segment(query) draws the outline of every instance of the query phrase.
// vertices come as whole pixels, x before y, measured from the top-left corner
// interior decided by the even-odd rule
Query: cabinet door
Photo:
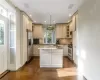
[[[38,45],[34,45],[33,48],[33,55],[35,56],[39,56],[40,55],[39,52],[39,48],[38,50],[39,46]]]
[[[70,25],[70,31],[75,31],[76,23],[76,17],[75,15],[72,19],[72,21]]]
[[[37,33],[38,31],[38,36],[39,38],[43,38],[43,29],[41,25],[38,27]]]
[[[43,32],[42,25],[35,25],[34,27],[34,31],[33,32],[34,38],[43,38]]]
[[[38,27],[36,26],[34,26],[34,29],[33,34],[34,38],[38,38]]]
[[[52,53],[51,59],[52,67],[62,67],[63,65],[63,51],[61,50],[62,51],[57,51],[53,50]]]
[[[51,67],[51,50],[50,49],[48,50],[46,49],[42,50],[44,49],[40,50],[40,67]]]
[[[62,28],[62,37],[65,38],[66,38],[67,30],[66,29],[66,25],[63,25]]]
[[[28,30],[32,31],[32,21],[29,22],[29,27],[30,29]]]
[[[64,45],[63,48],[63,54],[64,52],[63,56],[68,56],[68,45]]]
[[[62,38],[63,34],[62,36],[62,27],[63,26],[60,25],[56,26],[56,38]]]
[[[56,38],[59,38],[60,34],[59,36],[59,26],[57,26],[56,29]]]

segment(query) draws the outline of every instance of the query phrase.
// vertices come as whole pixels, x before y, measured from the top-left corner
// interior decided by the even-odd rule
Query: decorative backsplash
[[[59,43],[62,44],[68,44],[72,43],[72,39],[59,39]]]
[[[72,39],[70,38],[68,39],[59,39],[59,44],[63,45],[67,44],[71,44],[72,43]],[[39,44],[44,44],[43,39],[39,39]],[[57,43],[56,42],[56,44],[57,44]]]

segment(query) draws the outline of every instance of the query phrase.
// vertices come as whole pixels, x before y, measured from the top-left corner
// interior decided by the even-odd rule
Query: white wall
[[[21,23],[21,19],[20,21],[21,17],[21,11],[20,10],[16,8],[16,28],[17,26],[16,31],[16,70],[21,67],[21,59],[20,61],[21,53],[21,26],[22,28]]]
[[[77,59],[76,50],[76,45],[77,47],[76,43],[77,45],[76,41],[77,43],[76,36],[76,32],[78,31],[74,31],[73,34],[73,59],[75,64],[77,64]]]
[[[79,10],[78,15],[79,13],[78,19],[77,32],[78,30],[77,43],[77,52],[79,52],[78,56],[79,58],[78,57],[79,61],[79,65],[78,63],[79,67],[81,67],[82,68],[83,66],[83,70],[82,72],[84,76],[87,76],[85,77],[89,80],[100,80],[100,0],[86,0],[84,4],[83,4]]]

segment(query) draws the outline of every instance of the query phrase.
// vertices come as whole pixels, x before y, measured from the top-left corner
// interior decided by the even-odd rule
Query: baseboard
[[[33,56],[33,60],[34,58],[37,59],[35,58],[40,58],[40,56]]]
[[[28,64],[33,60],[33,56],[32,56],[29,61],[26,62],[26,64]]]
[[[87,80],[85,76],[83,76],[83,80]]]
[[[0,79],[4,77],[6,74],[10,72],[10,70],[7,70],[0,75]]]
[[[33,57],[31,57],[29,61],[26,62],[23,66],[18,69],[18,71],[21,70],[33,60]]]

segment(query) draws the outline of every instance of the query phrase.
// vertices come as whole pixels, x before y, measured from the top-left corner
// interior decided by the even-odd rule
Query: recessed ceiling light
[[[56,22],[54,21],[53,21],[54,23]]]
[[[45,21],[44,21],[45,23],[47,22]]]
[[[31,14],[30,17],[32,16]]]
[[[35,23],[37,22],[35,21],[34,21]]]
[[[69,18],[70,17],[73,15],[69,14]]]
[[[29,8],[29,5],[26,3],[24,3],[24,7],[27,8]]]
[[[74,6],[74,4],[69,4],[68,9],[72,9]]]
[[[70,21],[69,19],[68,24]]]

